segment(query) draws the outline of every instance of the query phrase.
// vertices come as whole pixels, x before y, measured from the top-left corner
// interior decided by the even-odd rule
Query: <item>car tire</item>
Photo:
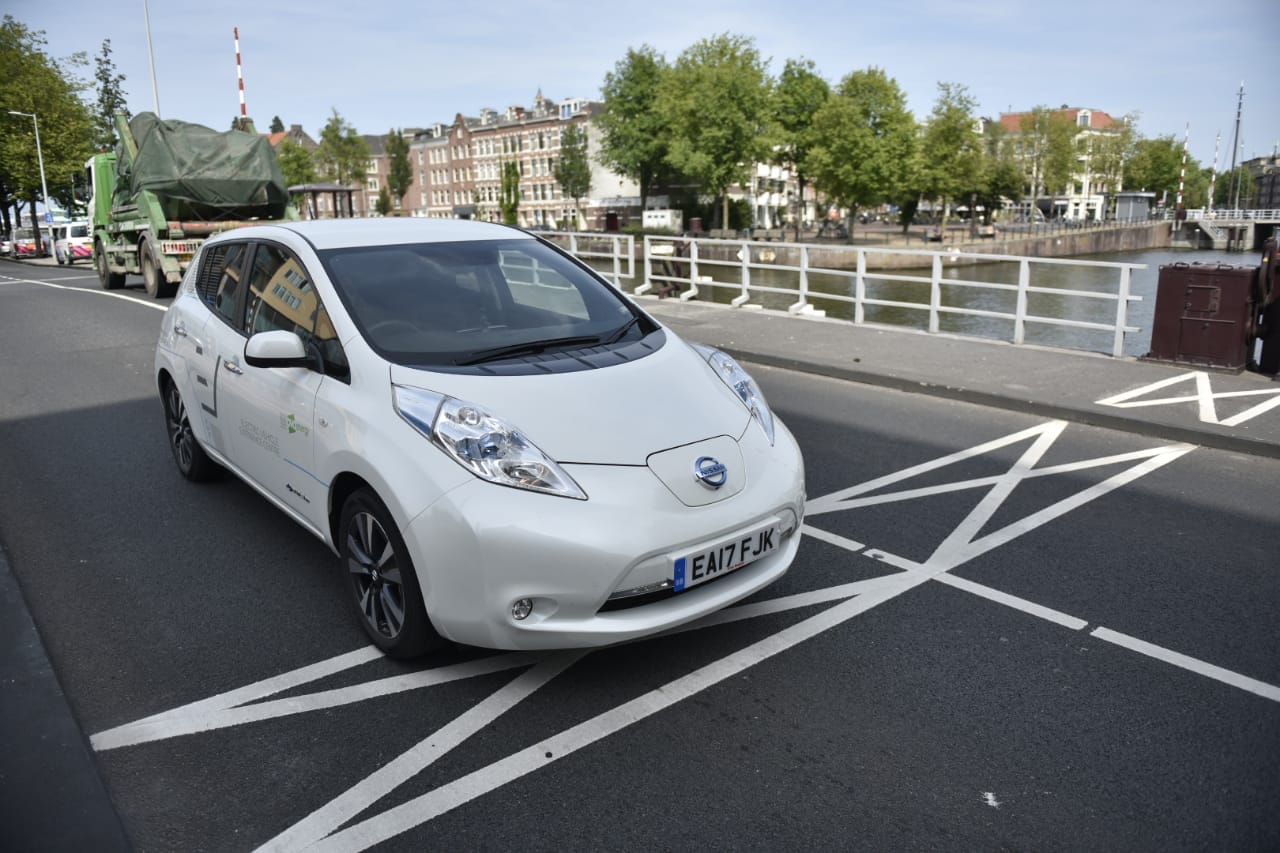
[[[141,270],[145,289],[148,295],[154,299],[170,298],[176,293],[176,285],[167,281],[164,271],[149,242],[144,241],[139,248]]]
[[[205,454],[192,430],[185,405],[175,382],[166,379],[163,387],[162,400],[164,408],[169,445],[180,473],[189,480],[199,482],[211,479],[218,474],[218,465]]]
[[[373,643],[390,658],[401,659],[417,657],[444,645],[444,641],[435,630],[426,613],[415,570],[404,542],[388,511],[372,490],[363,487],[354,492],[343,505],[338,528],[338,549],[341,567],[361,624]]]
[[[120,289],[125,284],[125,274],[110,272],[106,253],[102,244],[99,240],[94,247],[94,260],[101,286],[105,290],[113,290]]]

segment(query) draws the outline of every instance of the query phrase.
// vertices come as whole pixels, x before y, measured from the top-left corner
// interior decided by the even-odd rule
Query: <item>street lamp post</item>
[[[41,185],[46,218],[51,217],[51,210],[50,206],[38,128],[38,119],[35,113],[31,113],[9,110],[9,114],[33,118],[38,161],[41,180]],[[49,251],[53,251],[53,239],[51,223],[46,223],[47,227]]]

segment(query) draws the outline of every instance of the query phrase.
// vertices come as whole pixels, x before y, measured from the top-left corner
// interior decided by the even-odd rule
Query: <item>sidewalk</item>
[[[1069,350],[1013,344],[884,326],[857,325],[844,321],[792,316],[781,312],[641,296],[640,304],[681,336],[721,348],[747,361],[1077,422],[1252,455],[1280,458],[1280,382],[1254,372],[1240,374]],[[1153,406],[1145,403],[1179,398],[1186,400]],[[1141,392],[1124,399],[1111,399],[1129,392]]]

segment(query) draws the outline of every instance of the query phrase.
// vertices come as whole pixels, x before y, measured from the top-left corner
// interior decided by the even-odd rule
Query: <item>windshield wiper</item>
[[[478,351],[465,360],[455,360],[455,366],[469,366],[489,361],[522,355],[538,354],[554,347],[567,347],[577,345],[596,345],[601,343],[601,337],[594,335],[583,335],[557,338],[511,345]]]
[[[610,344],[616,343],[624,337],[632,328],[638,324],[641,319],[639,315],[634,316],[604,342]]]

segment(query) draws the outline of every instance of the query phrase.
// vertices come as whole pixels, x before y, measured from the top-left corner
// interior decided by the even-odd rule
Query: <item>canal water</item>
[[[1139,356],[1149,352],[1160,266],[1178,264],[1258,266],[1260,253],[1165,249],[1082,256],[1074,260],[1140,264],[1146,268],[1132,270],[1130,292],[1142,300],[1129,303],[1127,325],[1141,329],[1125,336],[1124,355]],[[865,305],[865,322],[928,329],[929,268],[925,268],[888,272],[868,271],[866,298],[920,304],[926,308]],[[1031,285],[1040,288],[1116,293],[1119,287],[1118,268],[1032,263]],[[1116,316],[1116,301],[1050,293],[1028,293],[1027,315],[1113,324]],[[1111,353],[1115,337],[1112,332],[1027,322],[1025,332],[1025,343]],[[751,268],[752,304],[783,311],[795,301],[798,272],[755,267]],[[852,274],[809,274],[810,302],[833,318],[854,320],[854,304],[822,296],[854,297],[856,288]],[[943,284],[942,305],[1014,314],[1016,306],[1016,292]],[[1012,319],[942,313],[939,331],[1012,341],[1014,332]],[[945,265],[943,278],[1017,285],[1019,266],[1016,262],[969,265]],[[726,286],[700,286],[699,300],[727,303],[740,294],[741,272],[737,265],[700,267],[699,272]],[[643,268],[637,263],[637,281],[623,283],[628,291],[641,281]],[[879,278],[887,275],[925,278],[923,282]],[[787,293],[756,293],[755,287],[780,288]]]

